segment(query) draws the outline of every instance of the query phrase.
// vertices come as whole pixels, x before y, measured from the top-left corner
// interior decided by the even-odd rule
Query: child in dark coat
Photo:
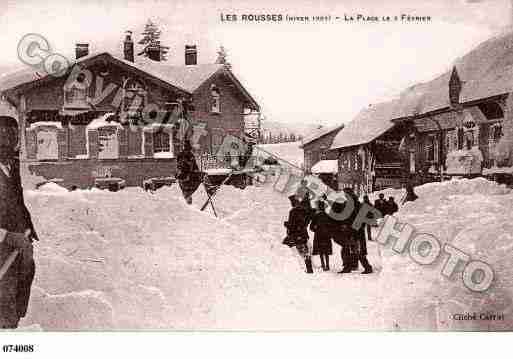
[[[321,264],[324,271],[329,271],[329,256],[332,255],[332,220],[325,211],[325,203],[322,201],[317,201],[317,210],[312,219],[310,226],[310,230],[314,232],[313,247],[312,255],[320,255]]]
[[[308,233],[307,229],[310,221],[310,217],[307,211],[295,195],[289,197],[292,207],[290,211],[288,220],[283,223],[287,229],[287,236],[282,243],[290,247],[295,246],[300,255],[304,258],[307,273],[313,273],[311,258],[308,246]]]

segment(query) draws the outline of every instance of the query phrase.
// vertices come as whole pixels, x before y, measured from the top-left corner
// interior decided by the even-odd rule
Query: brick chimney
[[[454,67],[452,71],[451,76],[449,82],[449,97],[451,106],[457,106],[459,103],[459,99],[462,88],[462,82],[457,71],[456,67]]]
[[[76,43],[75,51],[76,59],[78,59],[89,55],[89,44],[87,43]]]
[[[155,43],[153,44],[149,44],[146,49],[146,52],[148,56],[151,60],[157,61],[161,61],[161,56],[160,41],[155,41]]]
[[[185,65],[197,65],[197,49],[196,45],[185,45]]]
[[[132,36],[132,31],[126,31],[125,35],[125,39],[123,43],[124,47],[124,59],[131,62],[134,62],[134,43],[131,36]]]

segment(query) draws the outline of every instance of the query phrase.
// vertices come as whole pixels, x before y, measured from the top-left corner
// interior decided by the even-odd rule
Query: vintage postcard
[[[509,331],[513,329],[513,6],[510,0],[272,1],[195,1],[121,0],[105,1],[23,0],[0,2],[0,211],[0,328],[5,332],[138,331]],[[31,352],[30,344],[5,343],[1,352]]]

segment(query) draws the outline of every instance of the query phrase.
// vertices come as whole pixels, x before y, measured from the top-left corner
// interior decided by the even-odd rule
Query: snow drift
[[[449,329],[513,329],[510,301],[513,276],[511,260],[513,217],[511,211],[513,196],[509,189],[483,179],[427,184],[416,189],[419,199],[402,207],[398,214],[399,219],[454,245],[475,257],[490,263],[496,272],[496,282],[491,290],[481,295],[471,294],[457,278],[448,281],[441,276],[439,267],[421,267],[405,256],[394,255],[374,242],[369,243],[369,259],[377,272],[369,276],[336,274],[340,270],[339,247],[335,243],[330,272],[322,272],[315,257],[316,274],[308,276],[303,271],[303,264],[294,251],[281,244],[285,232],[283,225],[289,209],[287,196],[273,189],[272,183],[240,189],[224,185],[213,200],[219,218],[214,217],[209,206],[203,213],[199,209],[207,197],[202,187],[194,194],[192,207],[185,203],[177,186],[161,188],[154,195],[132,187],[116,193],[98,190],[80,190],[68,192],[53,184],[44,185],[38,190],[26,192],[26,199],[41,239],[36,245],[36,278],[27,316],[20,324],[24,328],[39,328],[43,330],[156,329],[292,330]],[[486,309],[504,312],[508,320],[500,322],[457,322],[449,319],[451,313]],[[400,199],[402,191],[390,190],[385,192]]]

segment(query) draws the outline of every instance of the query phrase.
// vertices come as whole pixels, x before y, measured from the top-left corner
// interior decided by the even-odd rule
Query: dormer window
[[[74,81],[64,86],[64,108],[69,109],[89,109],[90,107],[88,95],[88,91],[90,84],[85,74],[80,72],[76,77]]]
[[[220,92],[216,85],[212,85],[211,88],[211,112],[214,113],[221,113],[220,104]]]

